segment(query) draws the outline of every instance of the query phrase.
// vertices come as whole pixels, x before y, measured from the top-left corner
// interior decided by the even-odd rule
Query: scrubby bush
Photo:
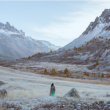
[[[96,73],[93,73],[94,76],[96,76]]]
[[[67,67],[64,71],[64,73],[65,75],[68,71]]]
[[[101,55],[98,56],[101,57]]]
[[[96,69],[99,70],[99,67]]]
[[[96,61],[96,65],[99,65],[98,58]]]
[[[90,76],[90,73],[85,71],[84,74],[84,75],[89,76]]]
[[[65,52],[68,53],[68,51]]]
[[[89,72],[85,73],[88,75],[86,76],[90,76],[90,73]]]
[[[88,56],[87,61],[89,61],[89,57]]]
[[[100,74],[97,76],[100,77]]]
[[[52,53],[52,50],[49,52]]]
[[[81,49],[81,47],[78,47],[79,52]]]
[[[67,72],[66,75],[68,78],[70,76],[69,72]]]
[[[83,76],[80,77],[83,78]]]
[[[38,54],[39,55],[41,55],[40,51]]]
[[[104,73],[103,74],[102,72],[101,77],[104,77]]]
[[[85,76],[87,72],[85,70],[84,74]]]
[[[70,75],[68,70],[67,67],[64,71],[64,74],[66,74],[66,77],[69,77]]]
[[[106,76],[106,78],[110,78],[110,73],[107,73]]]
[[[47,70],[45,68],[44,73],[46,76],[47,74]]]
[[[100,39],[103,39],[103,37],[99,36]]]
[[[37,72],[37,70],[34,70],[34,72]]]
[[[77,51],[77,47],[74,47],[74,51]]]
[[[54,68],[53,68],[51,72],[52,75],[56,76],[56,72]]]
[[[29,55],[28,59],[32,58],[30,57]]]
[[[90,43],[88,42],[85,44],[88,45]]]

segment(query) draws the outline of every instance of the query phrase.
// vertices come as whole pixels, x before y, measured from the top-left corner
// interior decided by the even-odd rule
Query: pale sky
[[[94,21],[96,17],[101,15],[102,11],[104,11],[104,9],[110,9],[110,0],[68,0],[70,1],[62,0],[44,0],[36,1],[38,0],[31,1],[27,0],[21,1],[23,0],[15,1],[16,0],[10,1],[12,0],[2,1],[0,0],[0,22],[4,23],[8,22],[19,30],[23,30],[25,32],[26,36],[30,36],[35,39],[40,40],[46,40],[58,46],[64,46],[66,45],[81,35],[90,23],[90,22]]]

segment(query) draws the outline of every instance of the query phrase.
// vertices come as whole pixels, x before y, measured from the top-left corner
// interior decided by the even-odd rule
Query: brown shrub
[[[96,69],[99,70],[99,67]]]
[[[70,76],[69,72],[67,72],[66,75],[68,78]]]
[[[91,73],[87,72],[87,76],[90,76],[90,74]]]
[[[104,78],[104,73],[102,73],[101,76],[102,77]]]
[[[88,56],[87,61],[89,61],[89,57]]]
[[[93,73],[94,76],[96,76],[96,73]]]
[[[65,75],[68,71],[67,67],[64,71],[64,73]]]
[[[90,43],[88,42],[85,44],[88,45]]]
[[[56,76],[56,72],[54,68],[53,68],[51,72],[52,75]]]
[[[100,77],[100,74],[97,76]]]
[[[110,73],[107,73],[106,76],[106,78],[110,78]]]
[[[52,50],[49,52],[52,53]]]
[[[78,47],[78,50],[81,50],[81,47]]]
[[[68,53],[68,51],[65,52]]]
[[[96,65],[99,65],[98,58],[96,61]]]
[[[34,70],[34,72],[37,72],[37,70]]]
[[[77,51],[77,47],[74,47],[74,51]]]
[[[30,57],[29,55],[28,59],[32,58]]]
[[[47,74],[47,70],[45,68],[44,73],[46,76]]]
[[[85,70],[84,74],[85,76],[87,72]]]
[[[90,73],[85,71],[84,74],[84,75],[89,76],[90,76]]]
[[[83,76],[80,77],[83,78]]]

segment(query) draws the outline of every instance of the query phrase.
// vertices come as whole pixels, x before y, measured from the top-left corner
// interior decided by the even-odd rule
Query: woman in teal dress
[[[50,96],[54,96],[55,94],[55,87],[53,82],[51,85],[50,92]]]

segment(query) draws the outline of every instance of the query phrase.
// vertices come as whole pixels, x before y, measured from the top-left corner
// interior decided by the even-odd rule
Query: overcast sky
[[[72,41],[76,38],[80,36],[90,23],[90,22],[94,21],[96,17],[101,15],[102,11],[104,11],[104,9],[110,9],[110,0],[72,0],[68,1],[64,0],[52,0],[46,1],[48,0],[32,1],[25,1],[27,0],[21,1],[12,1],[8,0],[6,1],[0,1],[0,22],[4,23],[8,22],[15,27],[20,30],[22,30],[25,32],[26,36],[30,36],[35,39],[42,40],[46,40],[56,45],[60,46],[64,46]]]

